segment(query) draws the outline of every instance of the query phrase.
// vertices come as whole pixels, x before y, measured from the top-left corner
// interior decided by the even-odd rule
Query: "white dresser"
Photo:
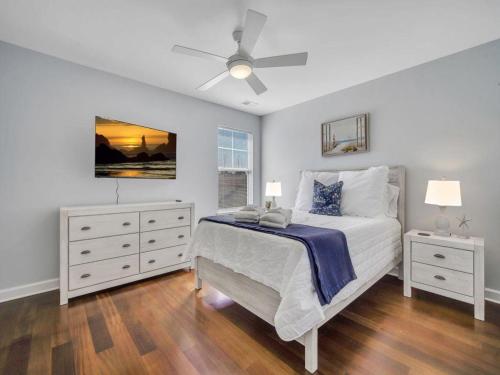
[[[447,237],[437,236],[428,231],[412,230],[405,234],[404,255],[404,296],[411,297],[413,287],[469,303],[474,305],[474,315],[476,319],[484,320],[484,239],[476,237],[464,239],[455,236]]]
[[[64,207],[60,209],[60,304],[66,304],[70,298],[191,266],[191,261],[185,256],[186,248],[192,232],[194,216],[194,203],[157,202],[151,203],[72,207]]]

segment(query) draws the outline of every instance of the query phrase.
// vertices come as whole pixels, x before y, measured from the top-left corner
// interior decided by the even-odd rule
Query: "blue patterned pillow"
[[[340,181],[333,184],[327,186],[321,183],[314,179],[313,196],[313,200],[312,209],[308,212],[315,214],[333,216],[342,216],[340,209],[341,201],[341,196],[343,184],[343,181]]]

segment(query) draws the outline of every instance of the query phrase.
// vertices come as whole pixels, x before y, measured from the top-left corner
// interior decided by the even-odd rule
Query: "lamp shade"
[[[281,197],[281,182],[267,182],[266,185],[266,189],[265,194],[266,196],[275,197]]]
[[[428,182],[426,195],[425,199],[425,203],[434,205],[443,206],[462,206],[460,187],[460,181],[433,180],[429,180]]]

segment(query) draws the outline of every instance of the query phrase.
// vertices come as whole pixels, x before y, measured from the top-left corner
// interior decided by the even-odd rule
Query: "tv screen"
[[[176,134],[143,126],[131,124],[120,121],[107,119],[96,116],[95,121],[95,177],[124,178],[163,179],[176,179]]]

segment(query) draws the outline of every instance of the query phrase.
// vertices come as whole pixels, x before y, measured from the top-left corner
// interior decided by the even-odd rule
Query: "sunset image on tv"
[[[95,177],[132,178],[171,179],[176,179],[176,134],[151,128],[103,118],[95,116]]]

